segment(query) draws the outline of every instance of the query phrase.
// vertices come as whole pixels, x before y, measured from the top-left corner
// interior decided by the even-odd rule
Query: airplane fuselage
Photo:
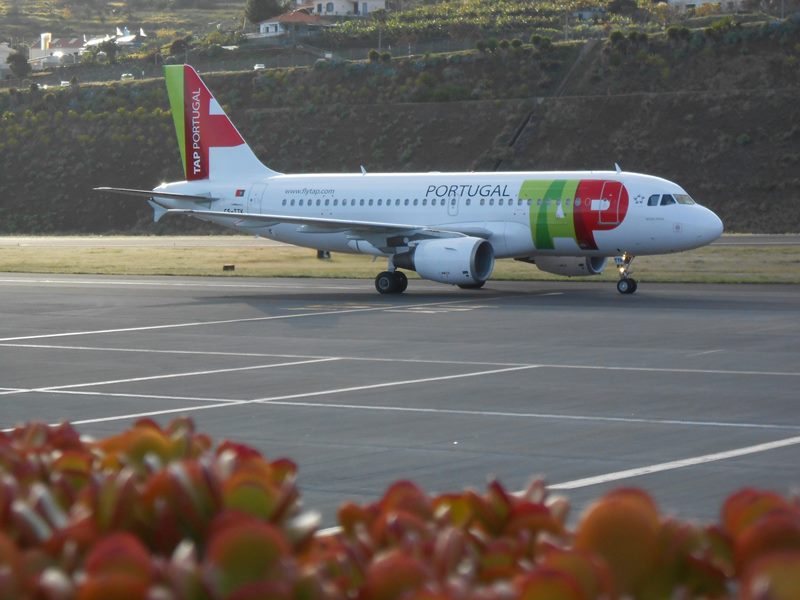
[[[716,214],[691,201],[680,186],[659,177],[616,171],[571,172],[458,173],[278,175],[253,181],[196,181],[165,184],[156,191],[209,195],[217,199],[208,203],[207,209],[242,216],[234,221],[229,218],[208,216],[207,220],[245,232],[301,246],[343,252],[385,255],[385,251],[356,236],[349,226],[339,232],[290,223],[270,223],[248,219],[246,215],[287,215],[347,221],[368,221],[457,230],[487,238],[498,258],[544,255],[567,256],[615,256],[627,252],[638,255],[671,253],[699,247],[719,237],[722,226]],[[179,200],[159,200],[173,208],[188,208],[197,204]],[[662,204],[662,196],[681,199]]]

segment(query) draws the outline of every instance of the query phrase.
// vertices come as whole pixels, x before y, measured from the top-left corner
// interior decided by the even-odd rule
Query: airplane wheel
[[[398,285],[397,293],[402,293],[406,291],[408,284],[408,279],[404,272],[399,271],[395,271],[394,275],[397,281]]]
[[[638,289],[638,285],[635,279],[629,278],[621,278],[617,283],[617,290],[622,294],[632,294]]]
[[[458,284],[458,287],[462,289],[471,290],[475,290],[480,289],[485,285],[485,281],[481,281],[481,282],[470,284]]]
[[[400,289],[400,282],[397,277],[394,276],[394,273],[389,273],[389,271],[382,271],[375,279],[375,289],[382,294],[396,294]]]

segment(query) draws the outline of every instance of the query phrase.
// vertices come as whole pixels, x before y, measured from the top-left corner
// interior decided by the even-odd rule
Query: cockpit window
[[[649,197],[647,205],[650,206],[658,206],[659,204],[660,199],[660,195],[658,194],[654,194]]]
[[[687,194],[675,194],[674,196],[679,204],[690,205],[695,204],[695,201]]]
[[[672,195],[668,194],[663,194],[661,200],[661,206],[669,205],[671,204],[675,204],[676,202],[675,198]]]

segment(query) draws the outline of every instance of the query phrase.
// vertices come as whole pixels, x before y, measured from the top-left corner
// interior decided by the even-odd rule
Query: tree
[[[108,40],[103,42],[98,45],[98,50],[105,53],[110,64],[116,64],[116,55],[118,50],[118,46],[114,40]]]
[[[17,78],[21,78],[27,75],[31,70],[30,65],[24,55],[20,54],[18,51],[9,55],[6,60],[12,72]]]
[[[286,3],[282,0],[247,0],[245,10],[246,17],[251,23],[256,24],[275,16],[283,13],[286,9]]]

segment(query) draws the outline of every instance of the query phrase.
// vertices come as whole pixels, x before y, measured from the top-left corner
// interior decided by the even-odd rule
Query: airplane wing
[[[244,227],[261,227],[282,224],[295,224],[299,226],[298,231],[306,233],[338,233],[350,231],[354,238],[373,240],[382,239],[381,243],[373,245],[381,247],[396,245],[388,243],[388,237],[402,236],[414,241],[422,239],[472,236],[486,239],[492,235],[491,231],[482,227],[450,225],[443,227],[436,227],[408,224],[338,219],[271,214],[237,213],[192,209],[167,209],[164,214],[187,214],[198,218],[213,217],[215,221],[227,221],[231,226]]]
[[[441,227],[381,222],[298,216],[279,214],[236,213],[198,209],[167,209],[156,202],[158,197],[193,201],[205,203],[218,199],[210,196],[194,195],[122,188],[98,187],[95,191],[114,193],[148,198],[155,212],[154,216],[156,221],[168,214],[184,214],[198,218],[241,228],[246,227],[259,228],[272,225],[287,224],[296,224],[300,233],[335,233],[350,232],[354,239],[366,239],[377,247],[387,248],[425,239],[470,236],[486,239],[493,235],[491,231],[482,227],[454,224]]]

